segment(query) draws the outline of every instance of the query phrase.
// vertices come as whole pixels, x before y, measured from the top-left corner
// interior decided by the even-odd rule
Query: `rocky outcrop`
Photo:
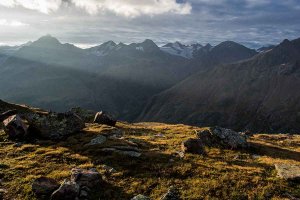
[[[53,179],[45,177],[40,177],[33,182],[32,186],[32,190],[35,195],[40,199],[47,199],[47,197],[51,196],[52,193],[60,187],[60,185]]]
[[[185,153],[203,154],[205,154],[205,152],[203,144],[200,139],[189,139],[185,141],[182,144],[182,151]]]
[[[87,110],[79,107],[76,107],[69,110],[78,116],[86,123],[92,123],[97,112],[91,110]]]
[[[117,121],[118,120],[113,119],[111,116],[106,113],[102,111],[97,113],[96,114],[93,122],[95,123],[108,125],[111,126],[115,126]]]
[[[248,137],[243,134],[239,133],[232,130],[218,127],[214,127],[207,130],[205,130],[197,133],[198,138],[202,141],[204,145],[209,146],[214,146],[224,148],[232,149],[243,148],[248,147],[247,138]]]
[[[3,121],[4,127],[5,132],[7,133],[10,139],[17,140],[25,140],[28,135],[28,126],[25,122],[24,119],[23,121],[19,115],[13,115],[11,116],[10,116],[6,119]]]
[[[92,139],[87,145],[89,146],[102,144],[106,142],[107,140],[108,139],[104,136],[101,135],[97,136],[98,137]]]

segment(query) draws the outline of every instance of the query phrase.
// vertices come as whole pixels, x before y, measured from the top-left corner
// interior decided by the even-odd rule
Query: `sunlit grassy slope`
[[[182,198],[191,200],[206,199],[285,199],[287,193],[300,198],[300,186],[277,178],[274,164],[283,162],[300,164],[300,136],[258,134],[251,138],[252,148],[244,151],[223,150],[215,148],[206,148],[207,156],[187,154],[181,159],[176,152],[181,150],[181,144],[185,139],[197,137],[195,132],[203,128],[180,125],[171,125],[155,123],[144,123],[130,124],[119,122],[116,127],[124,132],[124,139],[110,139],[103,145],[85,146],[91,139],[100,134],[104,134],[111,131],[111,127],[92,124],[87,124],[87,128],[82,132],[70,137],[62,142],[41,141],[30,144],[25,144],[20,147],[14,147],[14,143],[7,140],[4,132],[0,130],[0,178],[2,182],[1,188],[7,190],[6,199],[34,199],[31,189],[31,184],[34,179],[41,176],[51,177],[61,182],[65,179],[70,177],[70,171],[73,167],[90,168],[96,168],[101,172],[106,183],[99,192],[100,199],[107,200],[119,199],[130,200],[134,195],[141,194],[149,196],[153,199],[158,199],[167,191],[169,186],[175,185],[179,188]],[[134,142],[142,151],[142,155],[139,159],[116,154],[109,155],[101,151],[102,146],[119,145],[131,146]],[[107,165],[116,169],[117,173],[107,174],[103,169],[103,165]]]

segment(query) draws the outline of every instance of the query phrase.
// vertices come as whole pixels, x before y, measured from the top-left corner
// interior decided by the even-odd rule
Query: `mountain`
[[[270,45],[262,47],[256,50],[261,53],[261,52],[265,52],[271,50],[276,46],[274,45]]]
[[[117,48],[102,56],[90,54],[91,50],[86,50],[78,48],[70,44],[63,44],[53,37],[48,35],[42,37],[28,46],[22,47],[6,59],[0,66],[0,73],[2,76],[0,80],[0,88],[1,98],[15,102],[22,103],[27,103],[39,107],[61,111],[67,110],[74,106],[81,106],[88,109],[97,110],[109,110],[117,117],[121,116],[127,120],[132,120],[137,117],[149,99],[155,94],[161,92],[179,82],[191,74],[190,67],[185,66],[186,59],[166,54],[160,50],[158,46],[151,40],[146,40],[141,43],[134,43],[129,45],[119,44]],[[103,47],[114,44],[110,42],[101,46]]]
[[[126,120],[131,121],[137,118],[148,102],[153,96],[166,90],[172,87],[196,72],[205,70],[214,65],[206,61],[219,56],[220,51],[215,51],[213,47],[209,45],[202,47],[199,45],[191,45],[191,48],[209,55],[207,59],[203,57],[203,59],[197,58],[187,59],[181,56],[173,55],[162,51],[153,41],[148,39],[140,43],[124,44],[117,44],[112,41],[107,42],[101,45],[88,49],[81,49],[71,44],[64,44],[50,35],[46,35],[33,42],[19,48],[14,51],[14,53],[6,57],[0,65],[0,94],[3,99],[18,103],[25,103],[46,109],[53,109],[57,111],[64,111],[69,109],[74,106],[80,106],[87,109],[94,110],[108,110],[117,117]],[[253,55],[244,53],[243,56],[237,56],[231,55],[230,59],[236,61],[248,58]],[[227,61],[227,57],[220,57],[214,60],[219,64]],[[231,46],[225,46],[222,50],[234,53]],[[252,51],[246,48],[242,48],[240,53]]]
[[[145,121],[163,121],[163,122],[195,124],[203,126],[211,126],[215,125],[233,128],[237,130],[267,131],[278,132],[300,132],[300,91],[298,87],[300,84],[300,39],[291,41],[285,40],[271,50],[257,55],[250,59],[225,65],[217,65],[206,71],[202,71],[190,77],[171,88],[155,96],[144,110],[139,119]],[[245,48],[233,43],[227,42],[218,47],[214,47],[211,51],[219,52],[219,58],[229,54],[220,50],[232,45],[236,46],[236,53],[240,53],[241,57],[248,54],[242,54],[237,50]],[[230,58],[224,60],[230,61]]]

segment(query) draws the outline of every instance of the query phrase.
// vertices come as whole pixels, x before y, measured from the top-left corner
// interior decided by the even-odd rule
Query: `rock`
[[[181,200],[179,191],[175,186],[171,186],[166,194],[162,196],[164,197],[161,198],[161,200]]]
[[[210,128],[210,130],[205,130],[197,133],[199,139],[201,139],[202,143],[207,146],[217,146],[217,147],[233,149],[242,148],[248,147],[247,138],[246,136],[229,129],[222,128],[218,127],[213,127],[215,128]]]
[[[275,164],[275,168],[279,177],[289,181],[300,181],[300,165],[289,164],[285,164],[281,163],[282,164]]]
[[[203,154],[205,154],[205,151],[202,143],[200,139],[191,139],[191,138],[187,140],[182,143],[182,151],[186,153]]]
[[[114,139],[122,138],[123,137],[123,133],[122,130],[118,129],[114,129],[108,132],[102,134],[109,138]]]
[[[53,192],[51,196],[51,200],[74,200],[78,197],[80,189],[78,185],[74,182],[65,180],[62,184],[57,190]]]
[[[17,110],[10,110],[1,114],[0,115],[0,122],[2,122],[9,117],[17,114],[18,113]]]
[[[131,199],[132,200],[152,200],[148,197],[140,194],[136,196]]]
[[[141,153],[136,151],[125,150],[121,150],[114,148],[103,148],[102,151],[106,152],[110,152],[117,153],[123,155],[124,155],[132,157],[136,157],[136,158],[141,156]]]
[[[105,165],[102,166],[102,167],[105,171],[106,173],[110,174],[117,173],[117,171],[112,167]]]
[[[100,135],[90,141],[87,145],[93,145],[102,144],[106,142],[107,140],[105,136]]]
[[[34,180],[34,181],[32,185],[32,190],[34,194],[38,197],[43,197],[49,199],[49,198],[53,192],[59,188],[60,186],[55,180],[50,178],[45,177],[41,177]]]
[[[39,114],[35,113],[33,114],[27,115],[27,119],[30,125],[30,129],[37,131],[40,135],[41,136],[46,139],[57,140],[64,138],[74,133],[82,130],[85,126],[85,125],[82,119],[73,113],[69,112],[65,113],[59,113]]]
[[[101,184],[102,180],[102,178],[99,172],[95,169],[86,170],[77,168],[73,168],[71,172],[71,181],[76,183],[77,184],[81,187],[85,186],[91,189],[97,188]]]
[[[94,122],[93,120],[94,123],[103,124],[111,126],[115,126],[117,121],[110,116],[106,113],[105,113],[102,111],[97,113],[96,114],[94,118]]]
[[[86,123],[92,123],[97,112],[91,110],[87,110],[79,107],[75,107],[70,110],[71,112],[76,114],[78,116]]]
[[[8,134],[10,139],[17,140],[25,140],[28,135],[28,125],[23,121],[19,115],[12,115],[3,121],[4,127],[4,131]]]
[[[174,152],[177,154],[174,154],[180,157],[180,158],[184,158],[185,154],[183,151],[178,151]]]

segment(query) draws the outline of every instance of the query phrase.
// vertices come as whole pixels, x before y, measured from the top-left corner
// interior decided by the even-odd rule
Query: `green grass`
[[[286,137],[282,135],[269,135],[263,134],[257,135],[250,140],[253,145],[252,149],[245,151],[222,150],[215,148],[206,148],[207,156],[186,154],[184,158],[177,157],[176,151],[181,150],[181,144],[185,139],[196,137],[195,131],[203,128],[180,125],[171,125],[155,123],[139,123],[135,124],[117,123],[118,128],[122,129],[126,140],[134,141],[142,150],[143,154],[140,158],[132,158],[116,154],[107,154],[101,151],[102,147],[117,145],[130,146],[130,142],[116,139],[108,141],[102,145],[85,146],[91,139],[99,135],[110,131],[112,127],[91,124],[87,124],[87,129],[61,142],[41,141],[34,144],[25,144],[20,147],[13,147],[13,143],[8,142],[4,132],[0,130],[0,180],[3,175],[3,188],[8,191],[6,198],[19,200],[28,199],[34,199],[31,189],[31,185],[34,179],[41,176],[51,177],[60,182],[70,176],[70,171],[73,167],[90,168],[97,168],[106,182],[98,194],[101,199],[114,199],[127,200],[138,194],[148,195],[153,199],[158,199],[167,191],[169,186],[176,185],[179,189],[183,199],[193,200],[204,199],[283,199],[285,192],[300,198],[300,185],[291,184],[276,177],[274,163],[283,162],[300,164],[300,136]],[[107,165],[116,169],[117,173],[109,175],[104,172],[103,165]],[[260,158],[253,158],[253,154],[259,154]],[[160,133],[165,137],[154,137]]]

